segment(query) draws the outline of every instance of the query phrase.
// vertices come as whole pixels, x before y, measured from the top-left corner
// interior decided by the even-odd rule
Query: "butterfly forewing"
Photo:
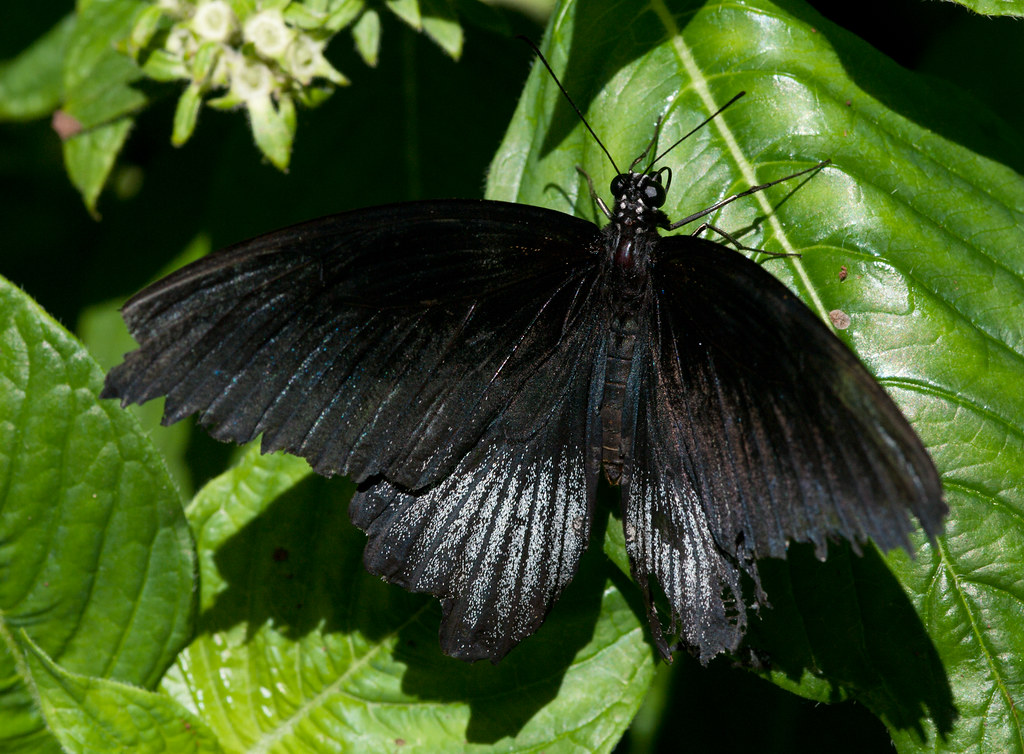
[[[304,457],[322,474],[350,473],[358,482],[375,474],[413,490],[445,477],[560,344],[567,311],[552,311],[552,299],[568,300],[597,262],[598,230],[589,223],[546,210],[496,202],[440,201],[387,206],[338,215],[273,233],[209,256],[151,286],[128,302],[123,315],[140,347],[109,374],[104,395],[136,403],[166,393],[165,421],[174,421],[194,412],[217,439],[245,442],[264,432],[264,450],[284,449]]]
[[[635,454],[624,484],[624,519],[633,571],[645,589],[648,576],[655,576],[671,604],[673,623],[704,658],[736,647],[746,618],[731,606],[740,601],[740,571],[756,576],[754,558],[783,556],[788,541],[811,541],[823,557],[828,538],[842,537],[856,544],[871,538],[883,548],[907,546],[913,512],[931,537],[938,533],[945,510],[938,474],[923,447],[895,405],[854,356],[795,296],[755,263],[717,244],[685,236],[660,240],[652,272],[656,297],[652,315],[648,375],[639,390]]]

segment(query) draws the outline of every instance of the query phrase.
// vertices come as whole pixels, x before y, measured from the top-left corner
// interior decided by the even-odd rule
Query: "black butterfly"
[[[910,549],[911,511],[933,538],[947,510],[936,470],[919,440],[888,396],[853,355],[789,290],[744,255],[699,237],[658,235],[705,215],[710,209],[671,225],[663,212],[667,169],[634,171],[635,164],[612,181],[613,208],[605,228],[556,211],[496,201],[426,201],[356,210],[280,230],[212,254],[145,289],[124,305],[123,316],[140,347],[109,373],[103,395],[131,404],[166,395],[165,424],[192,414],[218,439],[246,443],[262,433],[262,451],[285,450],[303,457],[322,475],[349,474],[360,486],[350,505],[351,520],[368,534],[366,569],[410,590],[434,594],[442,601],[441,647],[455,658],[497,660],[539,627],[577,568],[590,533],[599,472],[622,487],[622,517],[632,572],[646,599],[654,642],[667,659],[672,651],[652,602],[652,576],[664,592],[671,612],[670,638],[676,636],[703,660],[737,647],[747,624],[740,574],[757,578],[756,559],[784,556],[788,541],[811,541],[822,558],[830,537]]]

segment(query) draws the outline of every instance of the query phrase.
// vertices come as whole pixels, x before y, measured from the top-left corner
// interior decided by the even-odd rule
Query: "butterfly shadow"
[[[747,648],[769,669],[781,673],[794,682],[819,679],[828,684],[833,702],[854,696],[893,729],[912,732],[922,742],[927,740],[925,721],[930,720],[943,739],[951,732],[956,713],[950,683],[936,648],[906,594],[875,547],[868,544],[859,557],[847,542],[832,543],[826,561],[818,562],[810,545],[791,544],[786,560],[768,559],[759,562],[759,574],[772,606],[753,619],[747,635]]]
[[[359,634],[371,643],[380,643],[394,630],[388,619],[398,612],[427,609],[423,595],[393,595],[388,585],[364,572],[361,559],[365,536],[348,521],[346,508],[355,486],[345,480],[329,480],[312,474],[277,497],[214,550],[213,559],[217,579],[224,583],[211,605],[200,613],[196,633],[219,633],[243,624],[250,640],[262,626],[270,626],[290,640],[300,641],[315,631],[325,634]],[[200,552],[205,548],[200,537]]]
[[[431,595],[413,594],[367,573],[361,562],[367,536],[348,521],[347,506],[354,487],[350,482],[311,475],[272,502],[216,549],[212,560],[223,587],[197,620],[197,635],[220,633],[244,624],[247,641],[257,641],[260,630],[267,627],[294,642],[314,641],[318,652],[338,650],[335,663],[362,662],[373,655],[386,676],[400,675],[401,691],[423,703],[468,703],[470,714],[466,736],[470,742],[489,743],[514,735],[557,694],[577,652],[588,643],[598,619],[608,564],[598,547],[591,547],[574,579],[543,626],[496,665],[486,662],[471,664],[442,655],[439,645],[440,603]],[[603,537],[603,526],[595,526],[592,542]],[[394,681],[383,677],[379,682],[386,688]]]
[[[831,542],[827,560],[818,561],[810,544],[791,544],[785,559],[762,559],[757,570],[771,605],[748,611],[749,624],[745,640],[731,658],[721,655],[714,662],[732,662],[762,675],[771,672],[803,685],[812,695],[820,696],[820,682],[828,688],[827,702],[857,699],[891,728],[909,732],[925,744],[927,720],[944,740],[950,732],[957,714],[948,677],[933,642],[897,579],[873,545],[864,546],[859,556],[847,542]],[[646,608],[635,585],[619,570],[614,581],[645,628],[648,641],[653,645],[646,619]],[[655,584],[654,599],[664,625],[668,625],[667,603]],[[752,595],[753,583],[745,579],[745,595]]]

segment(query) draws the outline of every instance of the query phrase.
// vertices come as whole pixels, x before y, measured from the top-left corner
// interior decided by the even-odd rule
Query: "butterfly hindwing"
[[[788,541],[812,541],[822,557],[829,538],[843,537],[856,545],[871,538],[884,549],[907,545],[913,512],[931,537],[938,533],[946,510],[937,473],[921,443],[889,397],[854,356],[807,307],[760,266],[726,247],[689,236],[661,239],[652,269],[654,295],[644,379],[636,396],[637,427],[633,462],[624,479],[624,523],[633,571],[646,593],[649,575],[657,579],[671,606],[673,627],[704,659],[737,646],[746,625],[739,576],[744,570],[756,580],[755,558],[784,556]],[[659,648],[668,654],[653,610],[652,625]]]
[[[350,473],[358,482],[378,474],[410,490],[432,484],[449,474],[521,387],[558,346],[562,331],[547,319],[597,263],[598,230],[590,224],[553,211],[506,203],[452,200],[385,206],[332,216],[266,235],[206,257],[144,290],[126,304],[122,313],[140,347],[108,375],[104,396],[138,403],[166,393],[165,421],[170,423],[194,412],[216,438],[244,442],[264,432],[263,450],[285,450],[304,457],[322,474]]]
[[[410,590],[435,594],[442,602],[441,646],[446,654],[468,660],[487,658],[496,661],[537,629],[575,572],[590,533],[598,466],[593,456],[599,430],[595,417],[600,397],[594,372],[601,364],[592,357],[603,351],[604,323],[590,277],[565,308],[544,313],[549,324],[564,325],[561,343],[485,433],[479,444],[464,456],[452,474],[425,490],[407,491],[384,479],[365,483],[349,505],[352,521],[369,535],[364,561],[368,570]]]

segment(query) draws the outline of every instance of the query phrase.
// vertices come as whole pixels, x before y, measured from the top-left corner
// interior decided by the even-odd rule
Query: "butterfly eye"
[[[610,185],[610,189],[613,196],[617,198],[621,196],[625,190],[627,180],[627,176],[623,174],[619,174],[613,178]]]
[[[666,197],[666,192],[659,180],[652,180],[644,183],[642,188],[644,205],[655,208],[661,207],[665,203]]]

